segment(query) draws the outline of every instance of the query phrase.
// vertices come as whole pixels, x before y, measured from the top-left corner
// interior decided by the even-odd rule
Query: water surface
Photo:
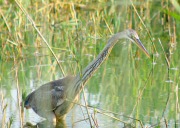
[[[88,82],[85,88],[86,101],[91,108],[88,109],[91,117],[91,122],[94,127],[107,128],[112,127],[116,128],[128,126],[129,127],[166,127],[171,128],[176,127],[180,127],[179,122],[179,62],[179,35],[178,31],[180,26],[179,21],[175,16],[167,12],[167,10],[174,13],[178,13],[170,1],[159,1],[133,2],[140,17],[138,17],[131,3],[127,1],[91,2],[90,1],[84,2],[79,1],[67,2],[60,2],[56,1],[52,2],[46,0],[37,2],[27,1],[22,3],[50,45],[57,56],[62,67],[66,75],[71,74],[75,75],[96,57],[106,44],[107,40],[112,34],[128,28],[134,28],[138,33],[141,40],[151,55],[151,58],[146,57],[136,46],[131,44],[128,40],[122,40],[118,42],[113,49],[107,61],[102,65]],[[1,52],[0,59],[1,66],[0,85],[0,124],[4,127],[20,128],[20,109],[18,104],[24,97],[44,83],[57,79],[62,78],[63,74],[50,51],[39,36],[28,20],[15,3],[8,1],[4,1],[2,5],[2,18],[0,24],[1,28],[0,33]],[[90,125],[86,108],[79,105],[75,105],[71,112],[67,115],[65,127],[71,127],[75,128],[84,127],[88,128]],[[23,125],[29,122],[34,125],[44,120],[31,110],[21,110],[21,116],[23,119]],[[81,93],[79,104],[84,105],[84,99]],[[146,28],[151,32],[150,36]]]

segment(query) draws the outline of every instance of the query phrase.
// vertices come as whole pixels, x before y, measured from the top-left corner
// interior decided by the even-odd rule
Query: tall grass
[[[88,104],[96,108],[107,110],[99,113],[102,117],[109,116],[106,120],[116,120],[115,125],[121,120],[134,126],[142,127],[146,125],[159,126],[167,126],[174,125],[179,126],[177,122],[179,119],[179,95],[178,91],[179,77],[179,47],[178,43],[180,34],[177,32],[180,28],[179,19],[179,4],[169,0],[155,1],[134,0],[126,1],[93,1],[88,0],[84,1],[76,0],[72,1],[44,0],[35,1],[31,0],[21,1],[19,7],[15,1],[7,1],[0,1],[1,8],[0,9],[0,43],[1,47],[0,62],[0,84],[0,93],[1,101],[0,108],[1,114],[0,118],[2,127],[11,127],[15,121],[21,122],[19,126],[22,126],[27,120],[23,118],[25,114],[22,110],[20,105],[22,95],[26,95],[34,89],[38,87],[42,84],[59,78],[69,74],[75,74],[80,71],[97,56],[106,44],[109,37],[113,34],[128,28],[134,28],[138,33],[141,40],[148,50],[152,55],[152,60],[145,57],[135,46],[118,44],[114,48],[108,59],[99,69],[88,83],[85,89],[88,92],[86,98]],[[91,119],[92,126],[96,127],[101,126],[98,115],[90,113],[89,116]],[[19,119],[13,118],[10,112],[19,114]],[[17,90],[17,97],[13,97],[11,90]],[[16,106],[15,112],[11,105],[15,102]],[[92,99],[95,95],[96,99]],[[173,120],[174,124],[170,122]]]

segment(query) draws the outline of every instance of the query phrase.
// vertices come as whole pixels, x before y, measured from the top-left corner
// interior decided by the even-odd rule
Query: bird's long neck
[[[77,93],[81,90],[83,85],[85,85],[85,84],[91,77],[102,63],[103,63],[110,53],[113,47],[117,42],[118,39],[125,38],[124,35],[125,35],[124,32],[119,32],[121,33],[118,33],[112,36],[108,41],[108,42],[102,52],[98,55],[96,59],[94,60],[89,64],[82,70],[82,73],[79,73],[76,77],[75,85],[74,86],[76,87],[74,88],[76,93]]]

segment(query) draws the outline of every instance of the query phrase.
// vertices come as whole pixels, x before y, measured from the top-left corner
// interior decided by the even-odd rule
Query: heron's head
[[[138,35],[135,30],[131,29],[129,29],[125,31],[128,39],[129,39],[137,45],[149,58],[150,56],[148,52],[140,40]]]

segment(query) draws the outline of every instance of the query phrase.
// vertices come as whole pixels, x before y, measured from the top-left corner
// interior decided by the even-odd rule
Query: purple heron
[[[36,90],[30,93],[26,98],[24,104],[25,108],[31,108],[40,116],[46,118],[50,121],[54,121],[54,119],[56,120],[63,119],[65,116],[73,106],[73,102],[76,102],[78,99],[78,94],[81,92],[82,88],[85,84],[91,77],[102,63],[106,60],[112,49],[119,39],[125,38],[129,39],[134,43],[149,57],[150,57],[149,53],[148,52],[141,42],[135,30],[129,29],[126,30],[118,33],[112,36],[108,41],[105,47],[99,54],[96,58],[96,59],[89,63],[87,67],[83,69],[81,73],[79,73],[75,76],[67,76],[61,79],[55,80],[45,84],[41,86]]]

